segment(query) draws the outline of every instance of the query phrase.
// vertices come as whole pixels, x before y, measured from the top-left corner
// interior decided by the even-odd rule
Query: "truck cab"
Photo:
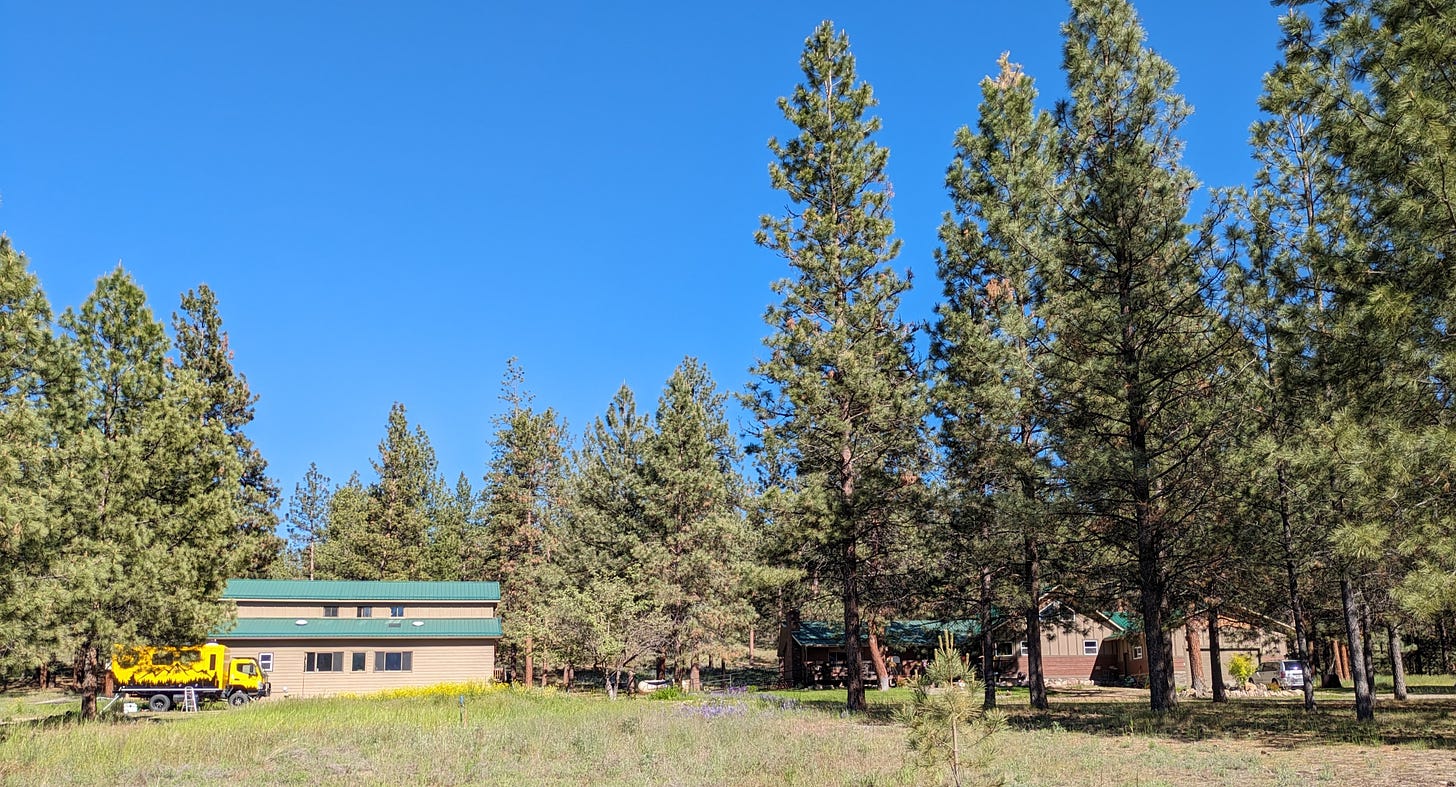
[[[240,657],[230,660],[227,680],[228,688],[233,690],[231,697],[236,697],[240,691],[248,697],[264,697],[268,695],[271,686],[266,680],[259,664],[254,657]],[[241,700],[232,704],[240,704],[245,700]]]

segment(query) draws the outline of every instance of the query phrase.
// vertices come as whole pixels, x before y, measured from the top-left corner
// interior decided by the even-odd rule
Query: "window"
[[[368,618],[372,617],[372,607],[368,606],[358,606],[356,609],[356,617],[361,618]]]
[[[1098,641],[1089,639],[1083,641],[1084,655],[1098,655]]]
[[[392,617],[399,618],[404,617],[405,614],[403,605],[390,606],[390,616]]]
[[[1028,647],[1026,641],[1021,641],[1019,645],[1019,653],[1023,656],[1028,655]]]
[[[339,606],[335,605],[331,606],[323,606],[323,617],[330,618],[339,616]]]
[[[1134,660],[1139,660],[1143,658],[1143,646],[1133,646],[1133,656],[1132,656]]]
[[[377,651],[375,655],[375,672],[390,671],[412,671],[412,651],[394,652]]]
[[[1012,655],[1012,643],[1008,642],[997,642],[995,645],[995,656],[1008,657]]]
[[[305,652],[305,672],[322,672],[343,671],[343,652]]]
[[[250,676],[255,675],[255,668],[252,663],[244,662],[237,665],[237,669],[239,673]]]
[[[273,669],[274,659],[274,654],[270,652],[260,653],[258,657],[259,664],[263,672],[267,673],[271,673]]]
[[[352,652],[352,658],[351,671],[358,672],[366,670],[366,652]]]

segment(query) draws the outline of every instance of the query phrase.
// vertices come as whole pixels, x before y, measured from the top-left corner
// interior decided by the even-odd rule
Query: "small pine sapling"
[[[950,782],[957,787],[965,786],[969,774],[980,774],[979,784],[1002,784],[1002,779],[985,776],[983,772],[994,758],[993,736],[1005,727],[1005,716],[995,709],[984,710],[979,698],[985,687],[955,648],[950,632],[943,632],[935,656],[914,688],[911,699],[900,711],[898,719],[908,727],[909,748],[918,755],[926,768],[949,765]]]

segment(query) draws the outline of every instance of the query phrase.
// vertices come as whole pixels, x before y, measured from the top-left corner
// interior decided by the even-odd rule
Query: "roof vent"
[[[391,619],[387,624],[388,627],[393,628],[399,628],[401,625],[401,621],[397,619]]]
[[[300,626],[307,625],[309,621],[306,619],[300,619],[295,619],[295,625]]]
[[[424,622],[420,620],[412,621],[411,625],[415,627],[420,627],[424,625]]]

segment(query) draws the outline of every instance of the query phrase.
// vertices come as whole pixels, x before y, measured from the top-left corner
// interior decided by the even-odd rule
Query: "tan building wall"
[[[390,607],[397,604],[404,606],[405,619],[490,618],[496,615],[496,602],[483,602],[455,603],[432,601],[402,602],[371,602],[363,603],[355,601],[324,602],[316,601],[299,602],[281,601],[252,601],[242,600],[236,602],[238,617],[255,618],[322,618],[324,613],[324,606],[338,606],[339,618],[357,618],[359,607],[369,607],[374,618],[390,618]]]
[[[233,655],[258,657],[266,652],[273,655],[273,666],[268,675],[274,696],[313,697],[350,693],[365,693],[389,689],[471,681],[490,681],[494,674],[495,641],[486,639],[420,639],[392,638],[364,640],[221,640]],[[310,652],[344,652],[343,671],[305,672],[306,656]],[[412,653],[411,671],[375,671],[375,652],[405,652]],[[353,653],[364,653],[364,671],[353,671]]]

